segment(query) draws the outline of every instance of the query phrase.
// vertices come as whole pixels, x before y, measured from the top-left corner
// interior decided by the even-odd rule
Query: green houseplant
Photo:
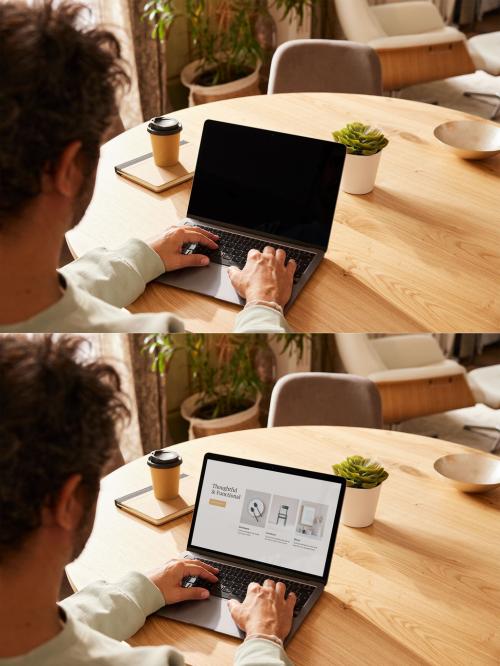
[[[166,42],[177,19],[184,15],[187,20],[190,48],[193,59],[181,72],[181,81],[190,91],[190,105],[238,96],[258,94],[258,74],[263,51],[255,30],[255,23],[261,13],[267,10],[267,3],[259,3],[254,0],[185,0],[185,14],[179,10],[180,0],[151,0],[144,4],[143,18],[152,25],[152,38],[161,42]],[[318,0],[274,0],[274,4],[282,13],[282,18],[296,16],[299,22],[303,20],[305,9]]]
[[[186,355],[189,372],[190,396],[182,403],[181,414],[190,424],[190,437],[194,437],[259,426],[259,405],[262,393],[269,381],[266,371],[262,366],[263,354],[269,348],[267,336],[255,334],[245,335],[221,335],[187,334],[182,336],[155,334],[145,338],[143,351],[152,358],[152,371],[168,375],[173,357],[181,352]],[[273,337],[282,346],[281,353],[295,352],[300,359],[303,352],[305,336],[297,334],[287,334]]]
[[[333,140],[346,146],[347,153],[342,182],[342,189],[346,192],[352,194],[366,194],[372,191],[374,187],[382,150],[390,143],[381,130],[371,127],[360,122],[348,123],[343,129],[332,132]]]
[[[333,473],[346,479],[347,487],[341,519],[344,524],[351,527],[367,527],[373,523],[380,494],[382,484],[389,476],[388,472],[378,463],[359,455],[353,455],[341,462],[332,466]]]

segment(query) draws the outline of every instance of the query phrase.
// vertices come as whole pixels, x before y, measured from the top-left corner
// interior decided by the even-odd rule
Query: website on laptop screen
[[[313,139],[230,124],[206,121],[188,209],[188,217],[196,217],[244,228],[256,233],[260,232],[326,249],[328,245],[345,157],[345,148],[334,142]]]
[[[200,496],[195,524],[193,528],[191,546],[208,549],[318,576],[323,575],[341,489],[339,483],[208,459]]]

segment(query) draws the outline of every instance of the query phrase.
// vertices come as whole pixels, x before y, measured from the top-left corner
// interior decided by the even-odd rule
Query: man
[[[72,2],[55,3],[51,0],[36,0],[30,2],[0,2],[0,331],[105,331],[148,332],[183,331],[183,323],[169,313],[132,315],[123,309],[143,292],[147,283],[165,272],[195,266],[203,267],[209,260],[201,254],[183,256],[180,249],[185,242],[200,242],[211,248],[216,248],[217,236],[193,227],[180,226],[167,229],[163,235],[146,243],[134,238],[114,252],[99,248],[57,271],[65,233],[81,220],[92,198],[100,144],[116,112],[116,96],[129,81],[120,57],[120,46],[112,34],[99,28],[82,28],[82,6]],[[268,247],[261,253],[253,249],[243,270],[231,269],[231,278],[236,289],[248,303],[236,318],[236,332],[260,331],[279,332],[287,330],[282,308],[290,299],[295,265],[292,260],[285,266],[285,252]]]
[[[198,599],[201,604],[210,594],[203,588],[181,588],[182,577],[195,575],[216,582],[217,570],[196,560],[173,560],[150,574],[131,573],[114,584],[97,582],[57,604],[57,600],[65,565],[80,554],[92,530],[101,470],[117,445],[120,423],[129,415],[116,370],[102,361],[82,360],[81,342],[77,338],[38,336],[30,340],[21,336],[2,336],[0,343],[0,520],[0,666],[75,666],[94,663],[100,665],[183,666],[184,658],[174,647],[132,648],[121,642],[134,634],[143,624],[147,616],[167,604]],[[263,586],[252,583],[243,604],[231,600],[231,612],[235,621],[246,634],[246,639],[236,652],[234,663],[240,666],[291,666],[281,644],[291,629],[295,598],[291,593],[285,600],[283,584],[266,581]]]

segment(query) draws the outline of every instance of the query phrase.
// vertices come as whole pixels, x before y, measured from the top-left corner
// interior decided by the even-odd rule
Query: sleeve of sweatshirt
[[[115,583],[110,583],[99,581],[90,584],[78,592],[60,602],[60,606],[73,618],[109,637],[120,641],[128,639],[144,625],[147,616],[155,612],[165,605],[163,596],[159,589],[146,577],[142,573],[132,572]]]
[[[236,651],[234,662],[234,666],[293,666],[293,662],[287,656],[283,648],[271,641],[261,638],[253,638],[243,642]]]
[[[254,305],[242,310],[236,317],[234,331],[236,333],[286,333],[291,331],[284,316],[274,308],[261,305]]]
[[[74,284],[96,297],[116,307],[125,307],[133,302],[143,293],[148,282],[157,278],[165,271],[163,262],[159,255],[143,241],[136,239],[132,239],[116,250],[108,250],[104,248],[99,248],[92,250],[60,269],[60,273],[69,279]]]

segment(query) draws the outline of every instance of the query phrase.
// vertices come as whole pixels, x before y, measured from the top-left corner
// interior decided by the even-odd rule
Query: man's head
[[[64,212],[67,226],[72,226],[80,220],[92,196],[100,143],[116,112],[117,91],[129,82],[120,59],[120,47],[115,37],[109,32],[84,25],[88,10],[78,3],[65,1],[57,4],[51,0],[35,0],[29,5],[23,1],[0,1],[0,233],[9,233],[29,205],[43,198],[46,206],[57,206],[57,212]]]
[[[2,336],[0,343],[0,566],[12,560],[43,532],[51,543],[59,544],[64,551],[61,556],[70,561],[80,553],[91,531],[102,469],[117,445],[120,423],[129,416],[124,397],[120,390],[120,379],[115,369],[102,361],[85,358],[85,346],[82,340],[74,337],[27,336]]]

